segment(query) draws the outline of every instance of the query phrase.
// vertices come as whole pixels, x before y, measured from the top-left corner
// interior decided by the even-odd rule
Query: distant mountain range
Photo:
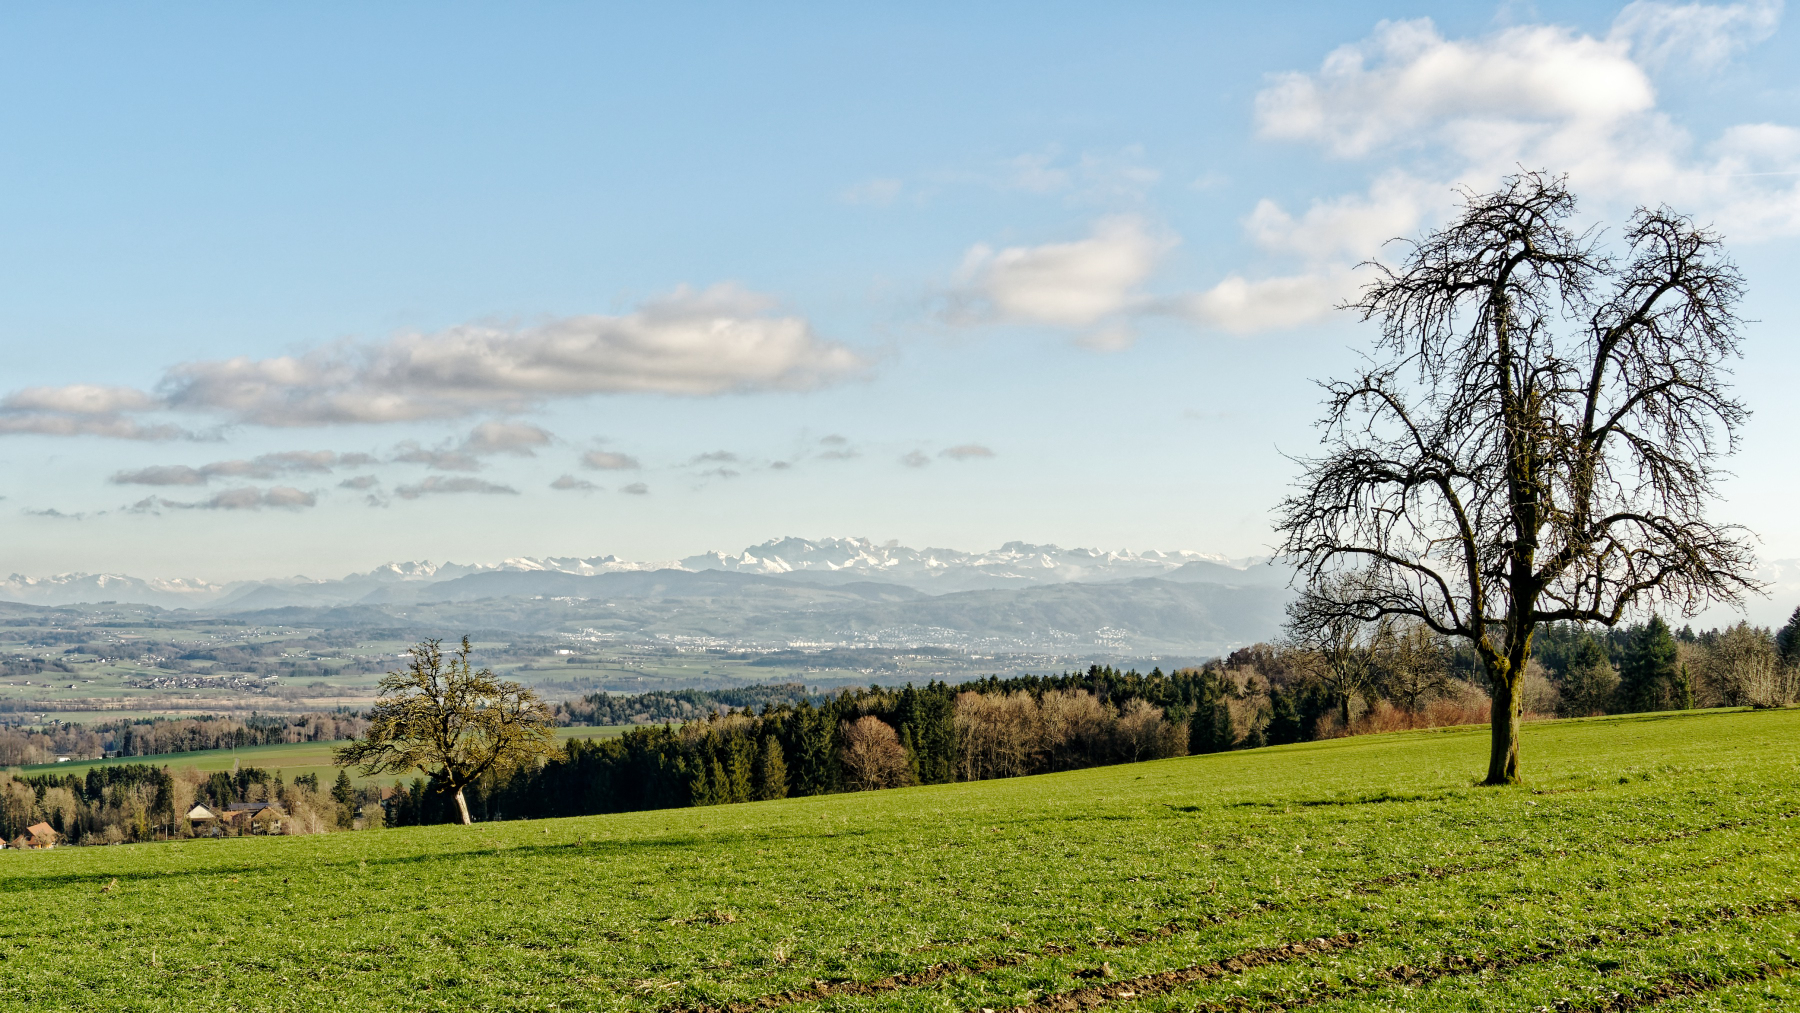
[[[911,548],[859,539],[786,539],[756,545],[738,554],[710,553],[667,562],[630,562],[612,556],[510,559],[498,564],[393,563],[331,581],[296,577],[219,585],[189,580],[148,580],[118,575],[67,574],[46,578],[12,577],[0,583],[0,599],[42,606],[117,603],[230,615],[257,623],[340,628],[432,628],[510,630],[601,641],[789,649],[945,647],[961,651],[1081,653],[1094,652],[1211,654],[1276,634],[1288,594],[1286,571],[1193,552],[1113,552],[1012,542],[987,552]]]
[[[543,576],[543,587],[559,586],[556,576],[590,576],[670,570],[693,572],[716,571],[767,576],[785,575],[821,585],[876,580],[932,593],[1020,587],[1051,583],[1116,581],[1163,575],[1195,563],[1233,569],[1224,557],[1186,551],[1133,553],[1010,542],[993,551],[973,552],[936,548],[916,549],[855,538],[808,539],[789,537],[748,548],[737,554],[711,552],[676,560],[642,562],[622,560],[615,556],[515,558],[492,564],[393,562],[334,580],[300,576],[218,584],[192,579],[143,579],[124,575],[72,573],[36,578],[15,574],[0,582],[0,599],[42,605],[112,602],[219,611],[246,611],[272,607],[440,600],[433,588],[472,576],[507,574],[519,578],[504,583],[516,594],[532,594],[530,575]]]
[[[394,635],[449,635],[441,631],[512,631],[587,642],[753,650],[945,649],[975,656],[992,653],[1074,656],[1207,656],[1278,635],[1290,595],[1288,570],[1256,560],[1232,560],[1195,552],[1118,552],[1013,542],[985,552],[913,548],[853,538],[784,538],[731,553],[712,552],[670,561],[626,561],[614,556],[519,558],[492,564],[391,563],[336,579],[286,578],[217,584],[194,580],[149,580],[114,574],[73,574],[0,580],[0,600],[41,607],[117,604],[188,610],[197,616],[224,615],[259,624],[399,631]],[[1752,605],[1752,621],[1779,626],[1800,590],[1800,563],[1780,559],[1762,568],[1773,595]],[[1738,621],[1723,612],[1695,619],[1711,625]]]

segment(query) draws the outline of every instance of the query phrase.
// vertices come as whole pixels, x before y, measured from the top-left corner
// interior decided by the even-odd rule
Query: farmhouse
[[[281,832],[283,821],[289,816],[273,801],[232,803],[222,816],[222,820],[239,828],[241,832],[270,834]]]
[[[27,850],[38,850],[54,848],[57,842],[58,834],[49,824],[41,822],[27,828],[25,833],[21,835],[12,842],[12,847]]]

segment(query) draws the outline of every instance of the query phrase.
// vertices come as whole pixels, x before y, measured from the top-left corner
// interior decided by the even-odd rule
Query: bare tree
[[[1316,593],[1306,596],[1302,625],[1408,616],[1470,644],[1484,669],[1493,699],[1489,784],[1517,782],[1521,686],[1536,625],[1549,620],[1617,624],[1633,610],[1669,604],[1689,613],[1712,602],[1737,604],[1753,583],[1753,558],[1738,529],[1706,518],[1720,456],[1732,452],[1748,412],[1727,390],[1728,362],[1738,354],[1742,281],[1714,233],[1663,207],[1631,216],[1619,255],[1605,253],[1594,233],[1572,231],[1575,200],[1562,178],[1523,172],[1489,195],[1467,193],[1456,221],[1414,243],[1399,270],[1384,269],[1350,308],[1382,326],[1374,360],[1352,380],[1329,384],[1323,456],[1301,460],[1306,474],[1279,512],[1283,546]]]
[[[454,795],[464,825],[472,823],[463,790],[488,771],[526,763],[549,752],[551,716],[534,692],[517,683],[499,681],[490,669],[473,670],[469,661],[473,647],[465,636],[459,649],[445,656],[438,640],[427,640],[408,650],[411,658],[406,672],[389,672],[380,682],[380,698],[370,713],[370,724],[364,737],[334,750],[334,762],[341,766],[359,765],[364,776],[417,769],[427,774],[436,790]]]
[[[1406,713],[1419,713],[1426,703],[1450,691],[1449,660],[1440,637],[1424,624],[1415,620],[1396,619],[1378,645],[1377,667],[1381,692]]]
[[[1343,733],[1349,733],[1353,701],[1368,694],[1377,676],[1376,645],[1386,635],[1388,623],[1379,621],[1370,623],[1353,614],[1331,608],[1331,603],[1354,594],[1354,577],[1339,576],[1307,589],[1288,608],[1288,628],[1299,646],[1307,649],[1314,671],[1337,705]]]
[[[856,791],[874,790],[907,785],[911,780],[906,752],[893,728],[878,717],[866,715],[853,722],[843,723],[841,735],[844,745],[840,753],[847,783]]]

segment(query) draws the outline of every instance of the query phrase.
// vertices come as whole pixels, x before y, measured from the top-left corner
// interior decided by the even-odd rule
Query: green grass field
[[[319,777],[322,785],[336,779],[338,768],[332,764],[331,751],[342,742],[312,742],[241,747],[236,749],[223,749],[34,765],[7,769],[26,776],[47,773],[85,775],[89,768],[127,764],[146,764],[179,770],[191,767],[204,773],[234,770],[234,763],[280,772],[284,780],[290,782],[296,776],[310,773]],[[631,726],[557,727],[555,733],[558,744],[573,738],[606,738],[621,735]],[[385,784],[394,780],[394,774],[362,779],[353,768],[351,774],[353,782],[373,781]]]
[[[0,854],[0,1009],[472,1010],[816,1011],[1585,1010],[1800,1010],[1800,711],[1695,713],[1534,724],[1525,731],[1526,788],[1472,787],[1485,765],[1485,729],[1373,736],[1020,779],[617,816],[285,838],[249,838]]]

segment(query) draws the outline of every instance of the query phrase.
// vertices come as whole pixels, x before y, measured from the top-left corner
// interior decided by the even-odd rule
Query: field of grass
[[[22,775],[49,773],[85,775],[89,768],[127,764],[145,764],[179,770],[192,767],[204,773],[234,770],[234,764],[278,771],[288,783],[296,776],[310,773],[319,777],[321,785],[335,781],[338,768],[332,764],[331,751],[342,742],[311,742],[303,743],[248,746],[235,749],[222,749],[24,766],[9,769]],[[630,726],[557,727],[555,734],[558,744],[573,738],[607,738],[623,734]],[[350,772],[354,784],[369,781],[391,784],[394,774],[362,779],[353,768]]]
[[[632,1010],[677,1013],[942,1011],[1449,1010],[1800,1010],[1800,711],[1690,713],[1534,724],[1525,733],[1526,788],[1474,788],[1485,763],[1485,729],[1373,736],[1019,779],[628,815],[286,838],[249,838],[0,854],[0,1009]]]

